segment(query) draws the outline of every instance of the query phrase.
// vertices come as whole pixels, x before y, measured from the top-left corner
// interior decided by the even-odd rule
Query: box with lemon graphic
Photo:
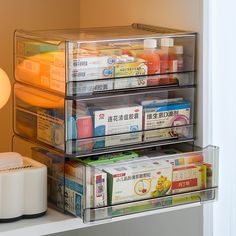
[[[172,177],[172,170],[173,166],[168,163],[153,162],[146,160],[145,161],[134,163],[127,165],[118,165],[111,167],[104,168],[104,171],[107,172],[108,182],[108,203],[109,205],[128,202],[151,198],[155,197],[159,197],[167,195],[171,193]]]

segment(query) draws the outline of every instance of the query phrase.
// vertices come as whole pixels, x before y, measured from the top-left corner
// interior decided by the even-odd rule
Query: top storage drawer
[[[194,72],[195,34],[187,32],[138,24],[128,26],[105,28],[94,28],[73,30],[37,31],[29,32],[18,30],[15,35],[15,76],[16,80],[69,96],[92,95],[98,92],[110,92],[118,90],[162,86],[173,86],[192,85],[194,82],[194,74],[188,72]]]

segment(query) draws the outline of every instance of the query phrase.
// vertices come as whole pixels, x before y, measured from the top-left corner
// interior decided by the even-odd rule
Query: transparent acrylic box
[[[133,24],[129,26],[79,29],[44,31],[29,31],[17,30],[15,34],[15,77],[17,81],[29,84],[68,96],[89,95],[101,92],[112,92],[121,90],[144,89],[163,86],[175,86],[194,85],[195,45],[195,33],[140,24]]]
[[[146,91],[136,91],[106,95],[97,95],[81,97],[66,98],[26,85],[16,83],[14,89],[15,93],[14,106],[15,123],[14,128],[15,132],[23,137],[49,145],[57,149],[65,151],[65,155],[79,156],[112,152],[140,147],[140,148],[173,142],[182,141],[188,141],[193,139],[194,117],[194,87],[168,88]]]
[[[133,24],[129,26],[59,30],[33,31],[16,30],[15,35],[15,47],[14,56],[15,60],[14,111],[14,130],[16,135],[13,140],[14,150],[22,153],[28,147],[28,155],[48,166],[48,199],[55,206],[63,211],[82,218],[84,222],[92,222],[100,220],[108,220],[114,217],[192,203],[209,201],[217,199],[218,179],[218,147],[209,146],[204,149],[193,146],[195,121],[195,45],[196,33],[139,24]],[[87,161],[95,161],[95,165]],[[186,176],[193,176],[188,180]],[[134,174],[134,169],[139,171]]]
[[[214,146],[209,146],[205,148],[199,148],[189,143],[181,143],[138,150],[133,150],[110,154],[89,156],[83,158],[67,157],[63,154],[35,143],[31,143],[15,136],[13,141],[14,151],[19,151],[22,145],[28,146],[28,152],[32,158],[48,166],[48,195],[49,201],[53,206],[62,211],[82,218],[85,223],[93,222],[101,220],[110,220],[115,217],[155,210],[194,203],[202,203],[217,200],[218,188],[218,161],[219,149]]]

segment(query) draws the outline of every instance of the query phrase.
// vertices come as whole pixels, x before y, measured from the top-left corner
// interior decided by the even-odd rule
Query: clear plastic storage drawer
[[[128,93],[119,93],[103,96],[99,95],[90,97],[66,99],[62,97],[37,89],[33,87],[20,84],[15,84],[15,132],[20,135],[29,139],[42,142],[58,149],[64,150],[67,155],[74,155],[79,156],[91,154],[99,154],[103,153],[148,146],[153,146],[167,143],[193,139],[194,113],[194,87],[174,88],[132,92]]]
[[[15,76],[16,80],[42,88],[69,96],[86,95],[101,92],[108,92],[120,90],[139,89],[144,89],[149,87],[190,85],[194,84],[195,33],[157,27],[139,24],[133,24],[128,26],[101,28],[97,28],[44,31],[28,31],[18,30],[15,34]]]
[[[78,217],[82,217],[84,222],[91,222],[100,220],[111,219],[114,217],[154,210],[193,203],[203,203],[217,199],[218,185],[218,148],[213,146],[209,146],[203,149],[196,147],[189,143],[185,143],[172,145],[119,152],[111,154],[89,156],[82,158],[69,158],[64,155],[39,145],[27,142],[18,137],[14,137],[14,151],[22,150],[21,146],[25,146],[24,151],[28,148],[27,153],[34,159],[47,165],[48,169],[48,193],[49,201],[53,203],[57,208]]]

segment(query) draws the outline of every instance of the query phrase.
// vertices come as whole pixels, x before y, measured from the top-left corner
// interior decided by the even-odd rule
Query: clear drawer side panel
[[[15,79],[18,81],[35,86],[45,89],[63,94],[65,94],[65,67],[65,42],[47,41],[42,40],[44,39],[36,40],[31,38],[16,36],[15,39],[15,53],[14,57],[15,65]]]
[[[218,148],[213,146],[209,146],[204,149],[196,149],[191,145],[188,147],[189,151],[185,152],[181,145],[172,145],[163,147],[144,149],[140,151],[130,151],[83,158],[68,158],[65,165],[65,176],[67,184],[64,188],[72,188],[76,192],[76,185],[79,191],[85,191],[83,197],[80,201],[72,203],[75,205],[81,203],[83,211],[84,222],[91,222],[101,220],[110,219],[114,217],[153,210],[180,205],[199,202],[213,201],[217,198],[218,178]],[[82,188],[81,183],[87,188]]]
[[[64,151],[64,98],[53,94],[48,93],[32,87],[16,83],[14,87],[14,132],[28,139],[44,143],[51,146]]]
[[[85,155],[91,153],[96,153],[109,151],[112,149],[138,145],[148,145],[151,143],[172,141],[174,142],[193,138],[194,112],[194,88],[186,88],[184,89],[173,89],[158,91],[132,93],[128,94],[117,94],[113,96],[101,96],[76,100],[66,100],[66,153],[74,155]]]
[[[47,190],[48,200],[49,206],[54,208],[65,213],[65,188],[64,190],[65,183],[64,172],[65,174],[64,166],[65,162],[65,158],[63,154],[55,151],[55,150],[47,148],[44,146],[25,139],[16,135],[13,138],[13,151],[21,154],[21,155],[29,157],[47,166]]]

